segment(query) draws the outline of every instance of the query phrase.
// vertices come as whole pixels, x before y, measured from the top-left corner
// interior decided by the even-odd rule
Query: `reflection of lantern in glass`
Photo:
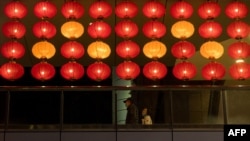
[[[246,17],[248,13],[248,9],[247,5],[241,2],[237,1],[233,1],[233,2],[228,3],[225,9],[225,13],[229,18],[234,19],[241,19]]]
[[[193,78],[196,74],[197,70],[195,65],[189,62],[184,61],[182,62],[181,62],[175,65],[173,69],[173,73],[176,78],[183,80],[188,80]]]
[[[247,37],[249,34],[249,30],[250,32],[248,24],[242,21],[235,21],[231,23],[227,26],[227,33],[231,38],[240,39]]]
[[[203,43],[200,48],[200,52],[203,57],[207,59],[216,59],[220,58],[223,54],[224,53],[224,49],[222,45],[218,42],[214,41],[208,41],[204,43]]]
[[[143,32],[146,37],[155,39],[156,38],[160,38],[164,36],[166,32],[166,26],[161,22],[154,20],[152,20],[147,22],[143,25],[142,30]]]
[[[193,13],[193,8],[191,4],[185,1],[179,1],[175,2],[172,6],[171,4],[170,11],[171,16],[175,18],[176,19],[186,19],[191,17]]]
[[[219,4],[216,2],[211,1],[207,1],[203,3],[199,6],[198,11],[199,16],[204,19],[212,19],[218,17],[221,12],[221,8]]]
[[[202,23],[199,28],[199,33],[201,37],[208,39],[212,39],[216,38],[220,36],[222,32],[222,25],[221,27],[220,23],[213,21],[207,21],[203,23]]]
[[[105,59],[105,58],[109,57],[109,56],[111,52],[110,46],[107,44],[101,41],[96,41],[92,43],[88,46],[87,51],[88,54],[91,58],[99,60],[101,59]]]
[[[1,48],[1,53],[5,58],[12,59],[20,59],[25,53],[25,47],[23,46],[24,45],[16,41],[10,41],[5,43],[4,43]]]
[[[194,45],[190,42],[183,40],[185,41],[180,41],[174,44],[171,49],[171,53],[174,54],[172,55],[179,59],[186,59],[190,58],[194,55],[196,50]]]
[[[116,74],[117,74],[119,78],[127,80],[135,79],[139,74],[140,72],[140,67],[135,63],[131,61],[125,61],[121,63],[116,67]]]
[[[154,19],[163,17],[165,14],[165,6],[161,3],[157,1],[152,0],[147,2],[143,5],[143,10],[142,8],[143,13],[147,18],[151,18]]]
[[[241,63],[236,63],[231,66],[230,65],[229,72],[231,76],[231,77],[237,80],[244,80],[249,78],[250,76],[250,65],[244,62],[239,62]]]
[[[9,2],[5,5],[4,10],[5,15],[10,18],[15,19],[15,18],[20,19],[26,16],[27,14],[27,8],[24,4],[19,1],[13,1]]]
[[[37,2],[34,6],[34,13],[37,17],[42,19],[47,18],[52,18],[56,15],[57,11],[57,9],[56,5],[51,2],[46,0],[47,1],[41,1]]]
[[[174,37],[180,39],[186,39],[192,36],[194,32],[195,29],[194,28],[193,24],[187,21],[182,20],[180,21],[179,21],[173,24],[171,28],[171,32]]]
[[[26,31],[26,27],[21,22],[17,21],[11,21],[4,23],[2,27],[2,31],[5,36],[9,38],[14,38],[19,39],[23,37],[25,35]]]
[[[36,23],[35,23],[33,27],[33,31],[34,35],[38,38],[47,39],[53,38],[56,34],[56,29],[55,25],[54,25],[48,21],[40,21]]]
[[[76,62],[72,61],[74,62],[69,62],[65,64],[61,67],[60,72],[61,75],[64,79],[73,81],[74,80],[78,80],[82,78],[84,74],[84,67],[80,64]]]
[[[61,12],[64,17],[68,19],[78,19],[82,17],[84,13],[84,8],[81,3],[80,3],[76,1],[68,1],[66,2],[62,5]]]
[[[84,54],[85,52],[84,48],[82,44],[76,41],[67,41],[69,42],[65,42],[61,47],[61,55],[66,58],[69,59],[77,59],[81,58]]]
[[[167,50],[166,45],[161,42],[154,40],[152,41],[151,41],[145,44],[143,48],[143,52],[146,57],[153,59],[157,59],[162,57],[166,54]]]
[[[138,27],[136,23],[135,23],[130,20],[123,20],[119,22],[115,25],[115,31],[118,36],[124,38],[131,38],[137,35],[138,31]]]
[[[106,64],[102,62],[98,61],[94,63],[89,65],[87,69],[87,73],[88,77],[92,79],[93,80],[97,81],[101,81],[106,79],[110,76],[111,72],[111,71],[110,67]]]
[[[223,78],[225,74],[225,67],[221,64],[217,62],[211,61],[213,62],[210,62],[204,66],[202,68],[202,75],[204,79],[209,80],[219,80]]]
[[[164,64],[157,61],[152,61],[144,65],[143,69],[143,73],[145,77],[152,80],[156,80],[161,79],[165,77],[167,73],[167,68]]]
[[[109,17],[112,13],[112,7],[108,2],[101,0],[99,0],[94,2],[90,5],[89,10],[89,14],[92,18],[96,19],[100,19]]]
[[[84,32],[84,28],[82,24],[78,22],[74,21],[67,21],[69,22],[65,22],[61,27],[61,32],[63,36],[69,39],[76,39],[80,37],[81,37]]]
[[[130,1],[122,1],[118,3],[115,8],[115,15],[116,13],[117,17],[122,18],[132,18],[136,16],[138,12],[138,8],[136,4],[134,2]]]
[[[1,73],[0,73],[3,78],[11,81],[14,81],[20,78],[24,75],[24,70],[23,66],[13,61],[9,62],[8,62],[2,65],[1,68]]]
[[[39,63],[34,65],[33,67],[32,65],[31,73],[34,78],[38,80],[45,81],[50,79],[54,77],[56,71],[55,70],[54,66],[44,61],[43,61]]]
[[[99,38],[103,39],[108,37],[111,33],[111,29],[112,30],[110,26],[110,25],[103,21],[94,21],[96,22],[92,22],[88,27],[88,34],[93,38]]]
[[[54,45],[47,41],[41,41],[36,43],[35,43],[32,48],[32,53],[36,58],[41,59],[48,59],[52,58],[55,54],[56,50],[54,46]]]
[[[235,59],[243,59],[248,57],[250,52],[250,47],[248,43],[239,41],[239,42],[232,43],[228,48],[228,52],[229,56]]]
[[[139,55],[140,51],[140,48],[138,44],[137,43],[130,40],[127,40],[123,41],[118,44],[117,43],[116,50],[117,55],[118,55],[123,58],[126,59],[130,59],[134,58]]]

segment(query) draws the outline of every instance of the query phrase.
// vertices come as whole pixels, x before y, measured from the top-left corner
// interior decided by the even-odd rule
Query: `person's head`
[[[142,116],[144,116],[148,114],[148,108],[143,108],[142,112]]]
[[[122,102],[124,102],[126,107],[130,106],[133,102],[132,98],[127,98],[127,99]]]

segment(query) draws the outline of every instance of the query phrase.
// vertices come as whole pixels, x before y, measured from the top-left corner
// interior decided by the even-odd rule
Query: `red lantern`
[[[121,42],[116,46],[116,53],[121,57],[125,59],[130,59],[134,58],[139,55],[140,51],[140,48],[138,44],[137,43],[130,40],[126,40]]]
[[[55,25],[54,25],[48,21],[40,21],[36,23],[35,23],[33,27],[33,31],[34,35],[38,38],[47,39],[53,38],[56,34],[56,29]]]
[[[213,21],[208,21],[204,22],[204,23],[200,25],[199,29],[199,33],[201,37],[208,39],[212,39],[216,38],[220,36],[222,32],[222,25],[221,27],[220,23]]]
[[[42,19],[47,18],[52,18],[56,15],[57,11],[57,8],[55,4],[51,2],[46,0],[47,1],[43,1],[37,2],[34,6],[34,13],[36,17],[37,15],[37,17]]]
[[[217,62],[209,62],[209,63],[204,66],[203,65],[202,71],[202,75],[204,79],[209,80],[219,80],[223,78],[225,74],[225,67],[221,64]]]
[[[172,46],[171,50],[171,54],[172,52],[173,56],[179,59],[186,59],[191,58],[194,54],[196,50],[194,45],[190,42],[186,41],[180,41],[176,43]]]
[[[61,46],[61,55],[66,58],[69,59],[77,59],[81,58],[84,54],[85,52],[84,48],[82,44],[76,41],[69,41],[65,43]]]
[[[250,48],[248,43],[239,41],[239,42],[232,43],[228,48],[228,52],[229,56],[235,59],[243,59],[248,57],[250,52]]]
[[[145,77],[152,80],[156,80],[161,79],[165,77],[167,73],[167,68],[164,64],[157,61],[152,61],[144,65],[143,69],[143,73]]]
[[[178,19],[187,19],[191,17],[193,13],[193,8],[191,4],[185,1],[178,1],[174,3],[170,8],[170,13],[173,18]]]
[[[165,6],[161,3],[157,1],[152,0],[147,2],[143,5],[143,7],[142,11],[144,15],[148,18],[154,18],[152,19],[159,18],[160,18],[164,16],[165,14],[165,10],[166,12]]]
[[[16,41],[10,41],[5,43],[4,43],[1,48],[1,53],[5,58],[10,59],[18,59],[23,57],[25,53],[25,47],[23,46],[24,45]]]
[[[106,79],[110,76],[111,72],[111,71],[110,67],[106,64],[102,62],[98,61],[99,62],[96,62],[92,64],[89,65],[87,69],[87,74],[90,79],[97,81],[101,81]]]
[[[241,2],[237,1],[232,1],[234,2],[231,2],[227,5],[225,9],[225,13],[229,18],[234,19],[239,19],[244,18],[246,17],[248,13],[248,9],[247,5]]]
[[[112,7],[108,2],[101,0],[99,0],[94,2],[90,5],[89,10],[89,14],[92,18],[97,19],[101,19],[109,17],[112,13]]]
[[[138,12],[138,8],[136,4],[134,2],[130,1],[122,1],[116,5],[115,9],[115,13],[117,17],[122,18],[132,18],[136,16]]]
[[[4,8],[4,12],[6,16],[10,18],[15,19],[15,18],[20,19],[26,16],[27,14],[27,8],[24,4],[19,1],[12,1],[8,3],[7,3]]]
[[[247,37],[249,34],[249,28],[248,24],[242,21],[235,21],[231,23],[230,23],[227,28],[227,33],[231,38],[240,39]]]
[[[145,36],[152,39],[159,38],[163,37],[165,35],[166,31],[166,26],[162,23],[158,21],[154,20],[150,21],[149,21],[144,24],[142,28],[142,30]]]
[[[82,4],[76,1],[68,1],[64,3],[61,9],[61,12],[64,17],[68,19],[78,19],[82,17],[84,13],[84,8]]]
[[[182,62],[181,62],[175,65],[173,69],[173,75],[178,79],[185,80],[189,80],[193,78],[196,74],[197,70],[195,65],[189,62],[184,61]]]
[[[242,63],[236,63],[231,66],[230,65],[229,72],[232,78],[236,79],[237,80],[244,80],[249,78],[250,76],[250,65],[244,62],[240,62]]]
[[[96,21],[92,23],[88,26],[88,34],[93,38],[99,38],[104,39],[108,37],[111,33],[111,29],[112,30],[110,26],[110,25],[103,21]]]
[[[20,23],[22,22],[14,21],[11,21],[4,23],[2,27],[2,31],[5,36],[9,38],[19,39],[23,37],[24,36],[26,32],[26,28],[25,28],[24,24]]]
[[[139,65],[138,65],[135,63],[131,61],[126,61],[124,62],[119,64],[116,68],[116,73],[118,77],[122,79],[127,80],[135,79],[140,73],[140,69]]]
[[[0,73],[4,79],[11,80],[9,81],[14,81],[20,78],[24,75],[24,70],[23,66],[13,61],[6,63],[1,66],[1,73]]]
[[[136,23],[135,23],[130,20],[123,20],[119,22],[115,25],[115,31],[118,36],[124,38],[131,38],[137,35],[138,31],[138,27]]]
[[[84,67],[80,64],[76,62],[69,62],[65,64],[64,64],[61,68],[60,72],[62,77],[65,79],[73,81],[74,80],[78,80],[82,78],[84,74]]]
[[[34,78],[38,80],[45,81],[50,79],[54,77],[56,71],[55,70],[54,66],[46,62],[41,62],[39,63],[34,65],[31,69],[31,74]]]
[[[203,3],[198,7],[198,13],[201,18],[206,19],[213,19],[217,17],[218,17],[221,12],[221,8],[219,4],[216,2],[211,1],[207,1]]]

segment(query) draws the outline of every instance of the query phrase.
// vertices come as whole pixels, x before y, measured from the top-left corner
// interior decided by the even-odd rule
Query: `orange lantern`
[[[152,40],[154,41],[151,41],[145,44],[143,48],[143,52],[146,57],[153,59],[157,59],[162,57],[166,54],[167,50],[166,45],[161,42],[156,40]]]
[[[224,53],[224,49],[222,45],[218,42],[214,41],[208,41],[204,43],[203,43],[200,48],[200,52],[203,57],[207,59],[216,59],[220,58],[223,54]]]
[[[81,37],[84,32],[84,28],[82,24],[78,22],[74,21],[67,21],[69,22],[65,22],[61,27],[61,32],[63,36],[69,39],[76,39],[80,37]]]
[[[194,32],[194,30],[195,30],[193,25],[192,23],[187,21],[181,20],[182,21],[178,21],[172,25],[171,30],[172,35],[176,38],[181,39],[186,39],[192,36]]]
[[[111,52],[110,46],[107,44],[101,41],[96,41],[92,43],[88,46],[87,51],[88,54],[91,58],[99,60],[101,59],[105,59],[105,58],[109,57],[109,56]]]
[[[55,54],[56,53],[56,49],[55,49],[54,45],[47,41],[40,41],[33,45],[32,49],[32,53],[36,58],[41,59],[48,59],[52,58]]]

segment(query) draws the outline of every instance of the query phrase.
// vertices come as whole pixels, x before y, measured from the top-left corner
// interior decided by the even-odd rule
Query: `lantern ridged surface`
[[[34,10],[33,11],[36,17],[41,18],[39,19],[44,19],[48,18],[49,19],[55,17],[55,16],[57,13],[57,8],[55,4],[50,1],[39,1],[41,2],[37,2],[34,6]]]
[[[226,71],[225,67],[221,64],[217,62],[212,61],[210,62],[209,63],[204,65],[202,68],[202,77],[207,80],[221,80],[224,76],[226,72]]]
[[[156,19],[161,18],[165,15],[166,10],[164,5],[161,2],[157,1],[152,1],[152,0],[147,2],[143,5],[142,10],[143,14],[148,18]]]
[[[13,61],[12,61],[2,64],[1,69],[1,76],[5,79],[12,81],[14,81],[20,79],[24,74],[24,69],[22,65],[17,63]]]
[[[194,44],[190,42],[183,40],[184,41],[179,41],[174,44],[171,48],[171,52],[173,55],[175,57],[179,59],[186,59],[190,58],[195,54],[196,50]]]
[[[84,75],[84,68],[81,64],[74,61],[71,61],[61,66],[60,73],[63,78],[67,80],[71,80],[72,81],[81,79]]]
[[[221,11],[221,9],[220,5],[216,2],[211,1],[207,1],[203,3],[198,7],[198,15],[203,19],[212,19],[216,18],[220,15]]]
[[[5,36],[9,38],[19,39],[23,37],[24,36],[26,32],[26,28],[24,24],[18,21],[9,21],[5,23],[4,23],[2,27],[2,31]]]
[[[82,4],[76,1],[68,1],[66,2],[62,5],[61,12],[64,17],[68,19],[78,19],[82,17],[84,13],[84,8]]]
[[[242,63],[236,63],[231,65],[229,69],[229,73],[232,78],[238,80],[244,80],[249,78],[250,76],[250,65],[244,62],[240,62]]]
[[[179,20],[181,21],[178,21],[172,25],[171,30],[172,35],[176,38],[181,39],[186,39],[190,37],[194,34],[195,29],[193,24],[191,22],[183,20]]]
[[[67,21],[69,22],[65,22],[61,27],[61,32],[63,36],[69,39],[76,39],[82,36],[84,32],[84,28],[82,24],[80,22],[74,21]]]
[[[238,42],[237,42],[230,44],[228,48],[228,52],[229,56],[233,58],[234,59],[244,59],[248,57],[249,57],[250,51],[250,47],[248,43],[246,42],[240,41]]]
[[[246,17],[248,13],[248,8],[246,4],[242,2],[238,1],[233,1],[229,3],[228,3],[226,7],[225,8],[225,13],[229,18],[234,19],[241,19]]]
[[[208,41],[204,43],[203,43],[200,48],[200,52],[203,57],[207,59],[216,59],[220,58],[223,54],[224,52],[224,48],[221,43],[214,41]]]
[[[105,58],[109,57],[110,53],[111,53],[111,49],[109,45],[104,42],[100,41],[96,41],[94,42],[93,42],[88,46],[87,51],[88,54],[91,58],[99,60],[101,59],[105,59]]]
[[[80,43],[76,41],[68,41],[63,44],[62,45],[60,51],[62,56],[68,59],[80,59],[82,56],[83,58],[83,56],[85,52],[84,46]]]
[[[49,39],[53,38],[56,34],[57,30],[56,32],[56,28],[55,25],[51,23],[48,21],[38,21],[40,22],[36,22],[33,26],[33,34],[38,38],[45,39]]]
[[[134,2],[130,1],[122,1],[118,3],[115,8],[115,13],[117,17],[122,18],[132,18],[136,16],[138,12],[138,7]]]
[[[166,65],[158,61],[152,61],[144,65],[143,69],[143,73],[146,78],[153,80],[158,80],[164,78],[166,76],[167,72],[168,71],[166,66],[164,66]]]
[[[130,20],[122,20],[118,22],[115,26],[115,31],[118,36],[122,38],[131,38],[135,37],[138,33],[139,31],[138,27],[136,23]]]
[[[125,61],[117,65],[116,69],[116,73],[119,78],[126,80],[131,80],[136,78],[140,73],[140,69],[139,65],[131,61]]]
[[[147,38],[155,39],[156,38],[160,38],[164,36],[166,32],[166,30],[167,30],[165,25],[161,22],[156,20],[152,20],[150,21],[149,21],[145,23],[144,24],[142,28],[142,31]]]
[[[175,2],[175,3],[171,5],[170,9],[170,13],[173,18],[178,19],[187,19],[191,17],[193,13],[194,10],[191,4],[185,1],[179,1]]]
[[[110,36],[112,30],[110,25],[107,23],[103,21],[94,21],[96,22],[92,22],[88,27],[88,33],[92,38],[99,39],[104,39]]]
[[[161,42],[156,40],[152,40],[154,41],[151,41],[145,44],[143,48],[143,52],[146,57],[153,59],[157,59],[161,58],[166,54],[167,50],[167,48],[164,43]]]
[[[41,59],[48,59],[52,58],[55,54],[56,53],[56,49],[53,44],[47,41],[40,41],[36,43],[35,43],[32,48],[32,53],[36,58]]]
[[[122,58],[126,59],[130,59],[134,58],[138,56],[140,52],[140,48],[139,45],[135,42],[131,40],[126,40],[124,41],[123,41],[117,44],[116,49],[117,56],[118,55]]]
[[[28,11],[26,5],[25,6],[22,2],[18,1],[14,1],[14,0],[12,1],[7,3],[4,7],[4,12],[6,16],[12,19],[21,19],[25,17],[27,15]]]
[[[1,49],[1,53],[5,58],[10,59],[19,59],[23,57],[25,53],[25,48],[23,44],[22,44],[17,41],[13,40],[14,41],[9,41],[4,43],[3,45],[2,43]]]
[[[53,65],[50,64],[44,61],[40,62],[36,64],[33,67],[32,65],[31,72],[32,77],[33,77],[38,80],[42,81],[46,81],[49,80],[55,76],[56,71]]]
[[[89,78],[95,81],[101,81],[106,79],[110,76],[111,72],[111,71],[110,67],[106,64],[102,62],[98,61],[96,62],[95,62],[89,65],[87,69],[87,74]]]
[[[181,62],[177,64],[176,63],[173,69],[173,74],[177,79],[184,80],[189,80],[193,78],[193,76],[194,78],[197,72],[197,69],[195,65],[190,62],[184,61],[182,62]]]
[[[103,0],[99,0],[94,2],[90,5],[89,10],[89,12],[88,12],[91,17],[95,19],[102,19],[107,18],[112,14],[112,10],[113,10],[111,5],[107,2]]]

